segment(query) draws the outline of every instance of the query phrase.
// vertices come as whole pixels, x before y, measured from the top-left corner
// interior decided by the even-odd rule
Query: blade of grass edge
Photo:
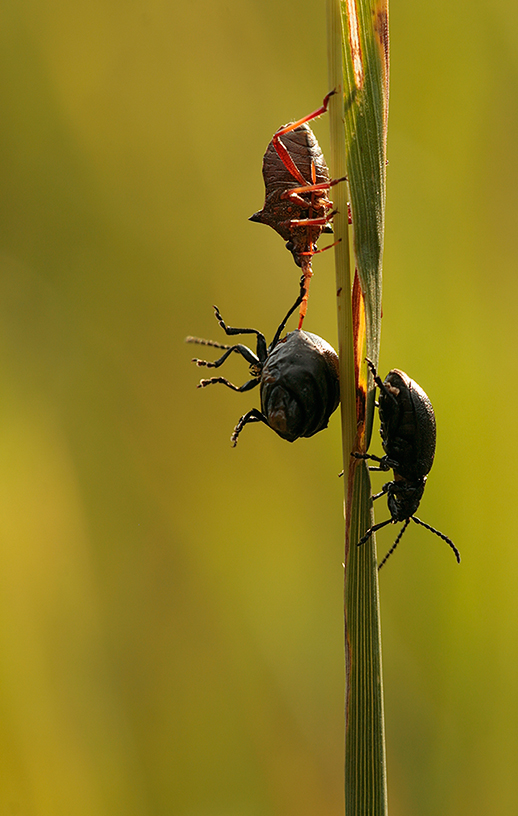
[[[378,360],[381,313],[381,257],[383,237],[386,114],[386,62],[364,85],[372,82],[378,89],[380,76],[385,84],[378,94],[368,93],[371,110],[355,84],[354,63],[347,12],[357,13],[354,0],[346,4],[337,0],[327,0],[328,58],[330,87],[338,90],[330,104],[331,150],[331,173],[336,178],[348,173],[353,213],[355,258],[363,295],[355,298],[355,315],[352,308],[347,215],[347,186],[337,185],[334,202],[338,212],[334,220],[334,230],[340,242],[335,250],[337,293],[345,499],[346,510],[345,565],[346,742],[345,747],[345,816],[385,816],[387,809],[380,624],[376,557],[374,537],[360,549],[354,546],[372,521],[370,480],[366,466],[351,459],[350,453],[363,447],[366,438],[364,416],[357,417],[356,401],[357,391],[366,390],[365,347],[374,361]],[[376,134],[381,134],[381,142],[372,149],[367,145],[367,163],[361,159],[366,147],[360,140],[367,134],[363,123],[357,128],[358,102],[365,105],[362,112]],[[382,163],[374,179],[375,193],[371,184],[364,182],[364,173],[372,173],[372,160],[377,156]],[[372,392],[367,420],[369,431],[372,423],[373,401]],[[375,117],[383,116],[381,130],[378,121],[370,122],[373,107]],[[358,253],[358,243],[367,239],[367,247]],[[365,26],[365,7],[357,25]],[[371,39],[377,35],[370,15]],[[353,316],[356,332],[363,331],[361,336],[353,336]],[[356,30],[361,44],[365,37]],[[355,364],[360,379],[356,383]],[[364,305],[365,319],[360,313]]]

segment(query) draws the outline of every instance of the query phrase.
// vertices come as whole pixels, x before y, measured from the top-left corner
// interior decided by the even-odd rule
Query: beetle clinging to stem
[[[240,354],[250,365],[251,379],[238,387],[222,376],[201,380],[198,387],[205,387],[212,384],[223,384],[235,391],[244,392],[260,386],[261,410],[253,408],[240,418],[231,436],[231,442],[235,447],[240,433],[246,424],[262,421],[290,443],[301,437],[309,437],[327,427],[329,419],[339,403],[338,354],[326,341],[314,334],[298,329],[289,333],[281,340],[281,335],[290,316],[302,302],[305,292],[302,280],[299,296],[282,321],[268,347],[264,335],[255,329],[230,327],[225,324],[218,309],[214,306],[216,319],[227,335],[255,334],[257,339],[256,353],[242,344],[228,345],[193,337],[186,338],[187,342],[211,346],[226,350],[217,361],[209,362],[194,357],[193,361],[199,366],[218,368],[234,352]]]
[[[389,524],[405,522],[393,545],[379,565],[379,570],[396,548],[411,520],[437,535],[449,545],[460,564],[460,553],[449,538],[414,515],[418,507],[424,491],[426,480],[434,459],[436,440],[436,428],[434,411],[430,401],[423,389],[402,371],[395,369],[391,370],[383,383],[372,362],[366,359],[379,391],[380,432],[385,455],[381,457],[364,453],[352,453],[355,458],[378,462],[378,467],[368,467],[372,471],[394,471],[394,479],[384,485],[381,491],[372,497],[373,501],[386,494],[391,518],[372,526],[358,542],[358,546],[364,544],[376,531]]]
[[[251,216],[249,220],[267,224],[277,231],[286,241],[286,247],[292,252],[295,262],[303,271],[304,292],[300,307],[299,330],[302,326],[307,307],[308,291],[312,270],[311,259],[313,255],[325,250],[317,250],[316,243],[322,232],[332,232],[330,222],[334,214],[332,202],[328,199],[327,190],[346,178],[330,180],[329,173],[322,151],[311,129],[307,123],[326,112],[330,98],[334,93],[334,89],[324,98],[322,106],[307,116],[281,127],[274,135],[266,150],[263,160],[263,176],[265,187],[265,200],[263,209]]]

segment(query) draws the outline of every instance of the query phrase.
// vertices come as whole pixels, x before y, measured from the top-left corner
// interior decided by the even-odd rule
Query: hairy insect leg
[[[317,254],[319,254],[332,248],[340,243],[342,239],[341,238],[327,246],[319,249],[306,252],[301,252],[298,254],[302,256],[306,255],[310,255],[312,257]]]
[[[304,186],[307,182],[304,177],[293,160],[288,150],[276,133],[272,140],[273,145],[279,157],[286,168],[291,174],[298,181]]]
[[[306,184],[303,186],[287,190],[282,194],[281,198],[290,198],[301,193],[311,192],[326,191],[340,182],[348,180],[346,176],[340,178],[331,180],[327,182],[316,184]],[[331,202],[325,202],[323,206],[332,206]],[[303,204],[307,204],[306,200],[302,199],[301,200]]]
[[[370,460],[375,461],[379,463],[379,467],[369,467],[369,471],[380,471],[384,472],[390,470],[393,465],[398,463],[392,463],[386,456],[380,457],[371,454],[361,453],[355,452],[351,454],[354,458],[364,460]]]
[[[342,239],[340,237],[337,241],[333,241],[333,243],[328,246],[324,247],[321,249],[313,249],[308,252],[299,252],[299,255],[309,255],[313,258],[313,255],[320,255],[321,252],[325,252],[329,249],[333,249],[333,247],[338,245]]]
[[[324,226],[328,224],[331,219],[336,213],[336,210],[326,216],[322,217],[302,219],[291,219],[285,222],[280,223],[285,224],[292,227],[299,226]]]
[[[375,367],[373,363],[369,358],[365,358],[369,368],[373,376],[374,380],[376,384],[380,389],[380,390],[384,390],[384,386],[383,382],[379,376]]]
[[[303,185],[307,183],[294,162],[289,152],[280,138],[283,135],[318,117],[327,111],[329,98],[337,92],[333,89],[324,99],[321,107],[304,117],[279,129],[274,135],[272,141],[274,147],[279,157],[289,172]]]
[[[235,447],[240,433],[245,425],[254,422],[262,422],[268,426],[268,423],[266,418],[258,409],[254,408],[240,418],[232,433],[231,438],[232,446]]]
[[[251,328],[238,328],[227,326],[222,317],[217,307],[213,306],[215,312],[215,316],[220,326],[228,336],[243,334],[255,334],[257,338],[257,347],[256,351],[258,360],[263,362],[266,358],[266,341],[263,333]]]
[[[292,203],[303,208],[308,208],[308,201],[301,196],[299,192],[295,192],[290,188],[284,191],[280,196],[281,200],[288,200]],[[320,207],[329,208],[333,206],[331,201],[321,197],[319,203]],[[312,188],[309,184],[307,192],[312,192]],[[298,191],[304,192],[305,188],[297,188]],[[313,202],[313,206],[315,206],[315,202]]]
[[[221,366],[233,351],[239,354],[251,365],[255,365],[260,364],[260,360],[248,347],[241,344],[237,344],[233,346],[224,346],[227,350],[220,358],[213,362],[204,360],[197,358],[193,358],[192,361],[199,367],[204,366],[210,368],[217,368]],[[192,342],[195,342],[194,337]]]
[[[290,308],[283,320],[277,329],[275,335],[269,348],[270,351],[276,346],[279,340],[281,334],[284,329],[289,318],[301,303],[303,299],[305,292],[304,280],[304,276],[302,276],[300,282],[300,292],[298,297],[294,304]]]
[[[284,134],[292,131],[304,124],[320,116],[324,113],[327,112],[329,99],[338,91],[334,89],[328,93],[324,99],[321,107],[302,118],[279,129],[274,136],[274,138],[282,136]]]
[[[248,381],[241,386],[237,386],[233,384],[225,378],[221,377],[214,377],[207,379],[202,379],[196,388],[203,388],[213,384],[223,384],[235,391],[240,392],[245,392],[251,390],[259,384],[261,378],[257,377]]]
[[[357,544],[358,548],[368,541],[372,535],[380,529],[390,524],[394,523],[394,521],[391,517],[390,519],[372,526],[372,527],[368,529],[364,535]]]
[[[454,544],[451,539],[450,539],[439,531],[421,520],[414,516],[410,516],[412,520],[419,525],[421,525],[439,537],[449,545],[453,551],[455,555],[457,562],[460,563],[461,559],[460,553]]]
[[[410,519],[406,519],[405,523],[397,537],[394,543],[381,562],[378,566],[378,572],[386,562],[390,556],[394,551],[399,543],[399,542],[409,523]]]
[[[306,315],[307,309],[310,280],[313,274],[310,260],[303,259],[302,266],[303,274],[301,280],[301,290],[304,292],[300,304],[298,329],[302,329],[303,322]]]
[[[370,359],[366,357],[366,361],[370,370],[373,375],[375,383],[378,387],[385,395],[392,400],[397,407],[397,400],[395,394],[390,391],[385,385],[379,376],[374,365]]]

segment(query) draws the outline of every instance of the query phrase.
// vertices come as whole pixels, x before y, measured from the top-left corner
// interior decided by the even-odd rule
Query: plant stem
[[[379,70],[373,78],[369,75],[369,64],[361,64],[361,55],[379,51],[379,36],[373,25],[369,0],[356,0],[362,12],[356,20],[356,3],[327,0],[329,85],[339,92],[330,99],[331,155],[331,174],[335,178],[348,174],[353,212],[355,259],[358,273],[352,288],[350,272],[346,183],[336,185],[334,199],[338,212],[334,220],[335,236],[340,242],[335,249],[336,270],[346,525],[345,536],[345,587],[344,591],[346,686],[345,785],[345,816],[386,816],[387,810],[380,626],[377,572],[374,535],[361,549],[355,545],[372,522],[370,479],[365,463],[351,458],[351,452],[365,449],[373,406],[371,389],[370,410],[366,416],[367,380],[364,360],[366,348],[377,361],[381,310],[381,258],[384,205],[384,129],[378,128],[375,119],[380,116],[386,124],[385,97],[380,89],[381,108],[371,91],[383,71]],[[383,168],[376,174],[368,170],[374,156],[382,156]],[[367,144],[360,140],[372,132],[380,143]],[[364,47],[354,54],[356,34]],[[364,121],[356,127],[359,104]],[[347,18],[348,13],[355,14],[354,21]],[[361,159],[367,154],[367,164]]]

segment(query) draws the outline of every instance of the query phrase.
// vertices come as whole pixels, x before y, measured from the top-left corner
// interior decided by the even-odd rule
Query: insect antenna
[[[217,348],[226,349],[230,348],[230,344],[224,344],[214,341],[202,338],[192,336],[188,336],[184,339],[186,343],[191,343],[209,346]]]
[[[421,525],[439,537],[449,545],[453,551],[455,555],[457,562],[460,563],[461,559],[460,553],[454,544],[451,539],[450,539],[439,531],[416,517],[417,516],[411,516],[411,519],[416,523]]]
[[[385,563],[396,548],[404,533],[409,523],[410,519],[406,519],[405,523],[397,537],[394,543],[381,562],[378,566],[378,572]]]

